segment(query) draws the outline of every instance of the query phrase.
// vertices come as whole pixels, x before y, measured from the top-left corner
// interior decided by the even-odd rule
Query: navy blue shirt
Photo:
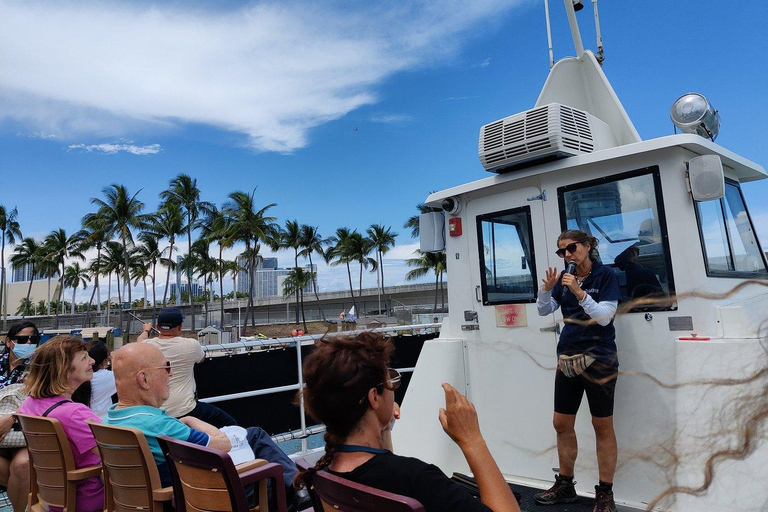
[[[585,326],[566,321],[557,348],[558,355],[570,355],[586,353],[607,364],[618,367],[617,350],[615,339],[615,330],[612,319],[608,325],[604,326],[594,323]],[[614,271],[597,260],[593,262],[592,270],[580,287],[595,301],[620,301],[621,295],[618,280]],[[560,279],[552,290],[552,296],[560,305],[563,318],[590,321],[590,316],[585,313],[574,294],[569,291],[562,297],[563,288]]]

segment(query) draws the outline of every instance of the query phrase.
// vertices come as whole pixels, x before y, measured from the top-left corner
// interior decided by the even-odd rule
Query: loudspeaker
[[[445,217],[443,212],[422,213],[419,218],[419,228],[420,250],[428,253],[445,251]]]
[[[688,163],[688,168],[691,191],[694,200],[698,202],[713,200],[722,198],[725,193],[725,189],[724,174],[721,160],[718,155],[703,155],[691,159]]]

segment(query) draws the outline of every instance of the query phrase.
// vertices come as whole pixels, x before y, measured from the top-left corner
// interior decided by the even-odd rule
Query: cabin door
[[[468,222],[473,224],[478,249],[469,252],[476,260],[471,262],[473,286],[479,330],[467,338],[470,381],[473,399],[479,411],[482,429],[503,472],[507,475],[545,480],[552,478],[552,468],[558,466],[556,450],[548,450],[555,445],[555,434],[552,426],[554,375],[559,327],[553,315],[539,316],[535,302],[542,279],[549,265],[562,265],[562,260],[547,252],[548,237],[556,237],[557,233],[546,233],[540,189],[531,187],[503,192],[467,203]]]

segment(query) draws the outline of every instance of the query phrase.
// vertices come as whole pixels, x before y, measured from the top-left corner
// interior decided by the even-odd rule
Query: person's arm
[[[546,276],[543,280],[537,296],[537,309],[539,316],[545,316],[555,311],[559,308],[559,304],[552,296],[552,290],[557,283],[559,277],[557,269],[553,267],[549,267],[546,272]]]
[[[480,431],[477,413],[474,406],[468,399],[449,384],[443,383],[445,393],[446,407],[440,409],[439,418],[443,429],[460,448],[477,482],[480,494],[480,501],[494,512],[521,512],[514,496],[492,456]]]
[[[618,301],[605,301],[597,302],[587,293],[582,291],[583,296],[579,296],[579,304],[585,312],[601,326],[607,326],[613,318],[617,309]]]
[[[214,448],[227,452],[232,448],[228,437],[216,427],[205,422],[197,418],[190,416],[185,416],[178,419],[184,424],[193,429],[207,434],[210,438],[208,446]]]
[[[6,415],[0,416],[0,441],[2,441],[9,432],[10,432],[14,422],[13,416],[10,414]]]
[[[151,323],[144,323],[142,327],[142,333],[140,333],[139,337],[138,335],[137,342],[142,342],[148,339],[149,339],[151,333],[152,325]]]

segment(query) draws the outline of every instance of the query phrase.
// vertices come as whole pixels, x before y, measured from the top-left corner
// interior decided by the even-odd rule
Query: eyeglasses
[[[561,248],[556,251],[556,255],[562,258],[564,258],[566,254],[566,252],[572,254],[574,254],[577,249],[578,248],[577,243],[570,243],[572,244],[568,244],[565,248]]]
[[[144,370],[153,369],[163,369],[170,375],[172,370],[170,361],[166,361],[166,364],[163,366],[142,368],[140,371]]]
[[[23,344],[29,343],[33,343],[38,344],[42,336],[36,335],[21,335],[19,336],[15,336],[12,338],[15,342]]]
[[[399,388],[401,383],[402,377],[399,371],[395,369],[389,368],[388,370],[389,378],[386,382],[379,384],[377,387],[385,386],[393,391],[395,391]]]

